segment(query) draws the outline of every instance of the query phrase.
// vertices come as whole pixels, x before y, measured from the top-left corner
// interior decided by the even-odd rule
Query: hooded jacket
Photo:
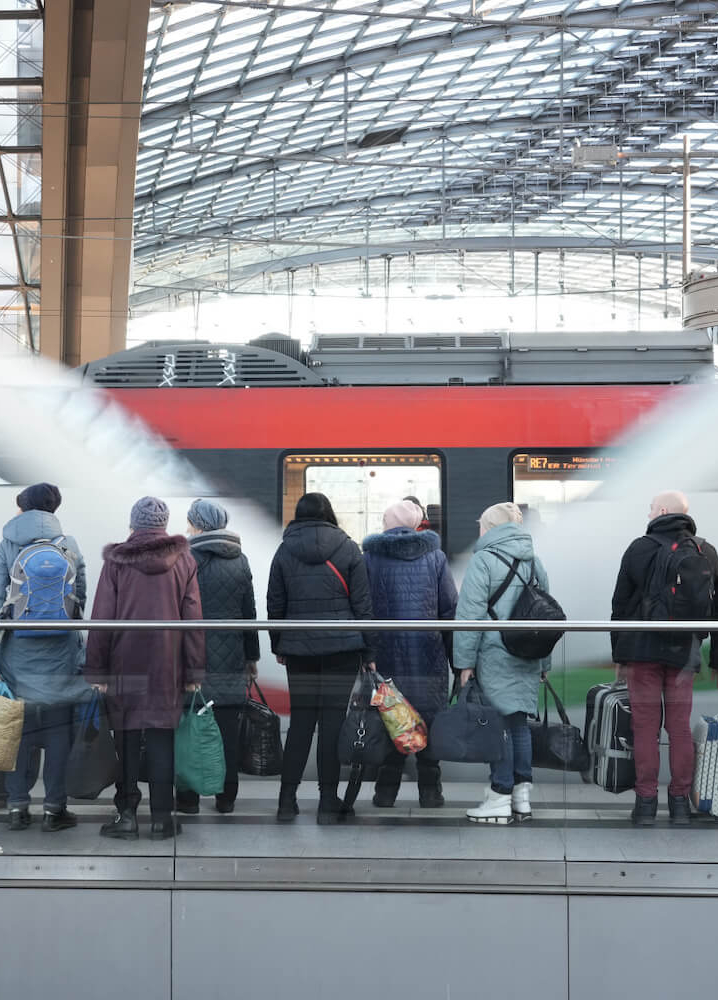
[[[445,555],[441,550],[439,536],[431,530],[415,531],[401,526],[366,538],[363,543],[364,557],[369,579],[374,615],[381,619],[453,619],[457,601],[457,592]],[[449,659],[451,648],[451,633],[405,631],[377,633],[377,671],[396,681],[397,686],[428,723],[447,704]]]
[[[612,600],[612,620],[641,620],[642,600],[652,574],[654,560],[659,550],[661,536],[673,542],[696,535],[696,524],[688,514],[665,514],[649,522],[646,533],[632,542],[623,556]],[[680,669],[687,667],[696,671],[700,670],[699,639],[690,633],[624,632],[611,634],[613,660],[618,663],[641,662],[656,662]],[[700,546],[713,570],[714,579],[718,585],[718,554],[710,543],[700,540]],[[710,661],[712,668],[718,667],[718,634],[712,634]]]
[[[88,643],[86,677],[90,682],[108,684],[107,700],[112,728],[120,730],[155,728],[176,728],[181,714],[185,684],[203,681],[205,652],[204,633],[198,630],[184,631],[153,630],[149,631],[91,631]],[[103,552],[104,563],[99,580],[92,612],[92,619],[149,620],[202,620],[196,563],[190,553],[187,539],[180,535],[170,536],[160,529],[135,531],[125,542],[106,546]]]
[[[481,632],[455,632],[454,637],[454,669],[474,669],[483,692],[498,711],[506,715],[517,712],[536,713],[540,672],[549,668],[550,660],[528,660],[516,657],[508,652],[498,631]],[[492,528],[478,539],[459,596],[456,619],[489,619],[488,602],[507,576],[509,570],[496,553],[511,561],[515,558],[522,560],[518,572],[524,580],[528,579],[532,558],[539,585],[548,591],[548,579],[543,566],[534,553],[531,534],[521,525],[511,522]],[[498,619],[509,619],[524,586],[516,575],[494,607]]]
[[[242,550],[239,536],[225,529],[208,531],[191,537],[189,541],[190,551],[197,564],[197,575],[204,619],[256,619],[256,611],[251,572],[248,561]],[[257,662],[260,651],[257,631],[229,632],[208,631],[205,635],[206,659],[206,676],[201,689],[207,699],[214,699],[217,705],[241,705],[246,699],[246,661]]]
[[[42,705],[69,704],[90,696],[89,688],[80,674],[84,650],[81,632],[72,632],[62,636],[46,636],[24,637],[20,634],[5,633],[0,644],[0,673],[17,698]],[[5,524],[0,549],[0,602],[4,600],[14,562],[22,549],[40,539],[55,539],[63,535],[61,524],[55,515],[46,511],[30,510],[19,514]],[[63,545],[75,564],[76,575],[75,590],[80,614],[84,609],[86,594],[85,562],[75,539],[64,535]]]
[[[366,569],[358,546],[342,529],[327,522],[314,520],[300,520],[289,523],[271,565],[267,595],[268,619],[372,619],[372,610]],[[277,630],[269,633],[274,654],[294,656],[317,656],[361,650],[363,662],[371,662],[374,658],[372,634],[365,631],[303,631]]]

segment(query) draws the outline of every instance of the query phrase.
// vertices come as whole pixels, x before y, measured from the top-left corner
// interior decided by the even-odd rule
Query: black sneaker
[[[658,801],[657,796],[653,797],[643,797],[636,794],[634,807],[631,813],[631,820],[633,825],[647,827],[655,825]]]
[[[682,826],[689,826],[691,818],[690,802],[688,796],[674,796],[668,793],[668,804],[670,821],[673,825]]]
[[[27,829],[31,823],[31,815],[28,807],[23,808],[14,808],[9,810],[8,819],[9,831],[19,831]]]
[[[234,812],[235,806],[235,801],[222,798],[216,796],[215,803],[216,811],[221,814],[230,814]]]
[[[100,835],[106,837],[117,839],[138,839],[139,835],[137,816],[135,810],[131,809],[119,811],[112,820],[102,825],[100,829]]]
[[[56,832],[75,827],[78,821],[77,816],[64,808],[57,812],[45,810],[42,823],[42,828],[43,832]]]

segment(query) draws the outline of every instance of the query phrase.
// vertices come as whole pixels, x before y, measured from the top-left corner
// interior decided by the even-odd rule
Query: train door
[[[382,531],[382,516],[385,509],[393,503],[408,496],[415,497],[426,511],[430,526],[440,534],[442,527],[442,463],[439,455],[431,453],[302,453],[286,454],[283,460],[283,477],[282,516],[284,525],[291,521],[298,498],[306,492],[322,492],[330,499],[340,525],[358,544],[369,534]]]

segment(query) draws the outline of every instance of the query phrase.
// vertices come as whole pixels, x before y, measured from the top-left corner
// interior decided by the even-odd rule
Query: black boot
[[[419,803],[421,808],[429,808],[434,809],[443,807],[445,802],[442,792],[442,786],[439,781],[437,784],[426,786],[419,785]]]
[[[673,825],[682,826],[690,825],[691,815],[689,798],[683,795],[677,796],[672,796],[669,791],[668,796],[668,805],[670,821]]]
[[[320,786],[320,798],[317,813],[317,823],[321,825],[331,825],[340,822],[349,816],[354,814],[353,808],[345,806],[344,801],[338,797],[337,790],[337,785]]]
[[[276,817],[278,822],[293,822],[299,812],[296,795],[297,785],[282,783],[279,797],[277,815]]]
[[[136,809],[126,808],[118,812],[111,821],[102,825],[100,831],[101,836],[117,839],[138,839],[139,835]]]
[[[389,808],[393,807],[399,790],[399,786],[395,786],[381,785],[377,783],[375,786],[375,791],[372,800],[373,805],[378,808]]]
[[[191,791],[178,791],[175,798],[177,811],[186,814],[194,815],[199,814],[200,810],[199,796],[195,793]]]
[[[75,827],[78,821],[77,815],[68,811],[66,807],[64,807],[57,812],[46,810],[44,812],[42,827],[43,832],[57,832]]]
[[[439,808],[444,806],[444,799],[442,792],[440,763],[436,760],[427,756],[426,751],[422,751],[416,757],[420,808]]]
[[[655,825],[658,801],[657,796],[651,797],[643,797],[636,794],[634,807],[631,813],[631,820],[634,825],[646,827]]]
[[[8,821],[10,831],[18,831],[27,829],[31,823],[31,815],[28,807],[22,808],[13,808],[9,810]]]
[[[182,833],[182,827],[179,821],[169,817],[169,818],[153,820],[151,824],[151,829],[150,836],[152,840],[163,840],[170,839]]]

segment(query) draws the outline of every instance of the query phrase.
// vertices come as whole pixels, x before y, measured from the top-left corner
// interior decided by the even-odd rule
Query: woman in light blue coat
[[[505,743],[503,759],[491,765],[491,784],[481,805],[466,812],[471,821],[508,823],[515,819],[522,821],[531,817],[530,795],[532,787],[531,756],[531,740],[527,716],[536,712],[540,679],[549,665],[549,660],[528,660],[517,657],[508,652],[498,631],[454,633],[454,666],[461,671],[461,683],[465,685],[474,672],[484,695],[505,718]],[[459,595],[456,619],[490,619],[489,602],[511,572],[504,561],[520,560],[516,574],[493,608],[497,619],[508,619],[532,571],[542,589],[548,590],[548,579],[540,560],[535,557],[531,535],[523,526],[521,512],[516,504],[508,502],[488,507],[480,517],[480,534]]]

